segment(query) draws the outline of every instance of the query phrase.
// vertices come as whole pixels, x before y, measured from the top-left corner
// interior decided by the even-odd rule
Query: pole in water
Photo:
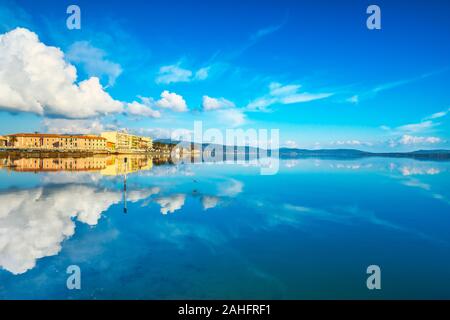
[[[125,156],[124,161],[125,165],[124,182],[123,194],[124,208],[123,210],[126,215],[127,212],[127,197],[126,195],[127,189],[126,185],[127,181],[127,159]]]

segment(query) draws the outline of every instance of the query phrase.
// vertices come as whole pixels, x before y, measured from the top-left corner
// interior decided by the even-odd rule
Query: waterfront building
[[[71,152],[108,153],[146,153],[152,151],[153,144],[151,138],[134,135],[123,132],[104,132],[100,135],[74,135],[39,133],[17,133],[4,136],[0,136],[0,148],[14,150],[22,151],[50,152],[54,151],[61,152]]]
[[[127,133],[122,131],[110,131],[108,132],[102,132],[101,135],[104,138],[109,142],[113,143],[115,146],[115,152],[120,153],[146,152],[152,150],[152,139]]]
[[[21,150],[57,151],[78,152],[107,152],[106,142],[108,141],[103,137],[92,135],[65,135],[55,134],[33,133],[19,133],[15,134],[7,135],[7,144],[9,148]]]
[[[116,151],[115,143],[110,141],[107,141],[106,144],[107,151],[111,153],[115,153]]]

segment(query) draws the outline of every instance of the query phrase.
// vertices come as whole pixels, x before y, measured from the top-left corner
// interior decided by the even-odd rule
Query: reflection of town
[[[0,189],[0,274],[3,269],[15,275],[23,274],[36,267],[37,261],[45,257],[56,256],[61,252],[64,240],[73,237],[79,229],[75,224],[80,223],[93,227],[97,225],[104,214],[118,206],[123,207],[123,212],[132,214],[133,211],[128,212],[128,204],[133,210],[150,207],[152,203],[162,215],[172,214],[183,209],[188,198],[196,199],[203,211],[214,209],[236,197],[243,191],[243,183],[234,179],[219,178],[212,184],[208,184],[204,191],[196,188],[190,192],[192,179],[174,184],[181,189],[173,191],[170,187],[166,189],[163,183],[159,187],[154,180],[150,185],[135,180],[127,189],[127,174],[123,174],[123,185],[110,184],[111,181],[120,181],[120,179],[105,177],[98,179],[76,179],[74,174],[62,175],[46,174],[40,186],[26,186]],[[151,168],[151,163],[155,164],[165,159],[147,159],[140,157],[105,157],[111,161],[110,167],[102,170],[104,174],[119,174],[121,169],[131,171],[138,168]],[[93,178],[94,174],[89,173],[78,176]],[[169,167],[180,170],[178,166]],[[129,164],[128,170],[124,162]],[[167,232],[171,232],[169,224]],[[187,190],[184,186],[190,186]]]
[[[113,176],[127,174],[144,170],[151,170],[154,165],[169,163],[176,161],[167,156],[153,157],[146,155],[133,154],[123,155],[99,155],[101,154],[84,157],[50,157],[46,158],[42,157],[15,157],[10,155],[6,155],[0,159],[0,169],[10,170],[20,172],[50,172],[69,171],[80,172],[84,171],[95,172],[99,172],[103,175]]]

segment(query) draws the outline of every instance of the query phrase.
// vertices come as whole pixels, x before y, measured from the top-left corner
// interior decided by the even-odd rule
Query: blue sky
[[[0,134],[20,131],[83,132],[121,128],[162,138],[175,129],[193,130],[193,121],[202,120],[205,128],[279,128],[282,145],[306,148],[356,148],[366,150],[404,150],[449,148],[450,68],[450,3],[446,1],[350,1],[176,1],[24,1],[0,0],[0,32],[3,36],[2,56],[7,57],[0,65],[0,91],[13,88],[25,102],[19,103],[9,89],[0,102]],[[382,30],[369,30],[366,26],[366,7],[376,3],[381,9]],[[70,30],[66,27],[67,7],[76,3],[81,9],[81,30]],[[76,68],[75,90],[67,82],[68,70],[55,66],[61,60]],[[45,45],[42,55],[49,54],[50,58],[35,59],[31,53]],[[100,85],[90,82],[88,91],[79,83],[98,76]],[[98,104],[85,103],[86,97],[94,96]],[[50,46],[60,48],[61,56],[49,50]],[[24,48],[18,59],[16,52],[17,48]],[[30,33],[37,34],[38,40],[29,37]],[[58,87],[66,85],[59,95]],[[20,32],[14,32],[18,27],[25,28]],[[36,69],[31,77],[29,68]]]

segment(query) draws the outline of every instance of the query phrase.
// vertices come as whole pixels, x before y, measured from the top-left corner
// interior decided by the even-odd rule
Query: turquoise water
[[[303,159],[281,161],[279,174],[263,177],[257,167],[232,164],[164,164],[127,175],[127,213],[124,213],[123,175],[110,176],[97,172],[20,172],[4,169],[0,171],[0,299],[283,299],[324,298],[328,299],[367,298],[450,298],[450,163],[420,161],[405,159],[369,158],[354,160]],[[381,290],[368,290],[366,268],[373,264],[381,267]],[[81,290],[68,290],[66,268],[77,264],[81,270]]]

